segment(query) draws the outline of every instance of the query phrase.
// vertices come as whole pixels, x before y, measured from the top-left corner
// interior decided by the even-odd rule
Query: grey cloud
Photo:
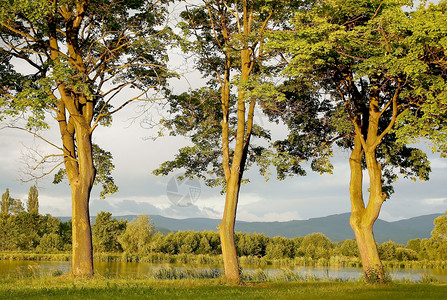
[[[95,199],[97,200],[90,201],[90,215],[95,215],[100,212],[103,211],[115,213],[116,212],[115,207],[111,205],[108,201],[101,199]]]
[[[194,204],[184,207],[180,206],[172,205],[167,208],[162,210],[162,214],[165,216],[177,218],[219,218],[221,213],[209,207],[200,208]]]

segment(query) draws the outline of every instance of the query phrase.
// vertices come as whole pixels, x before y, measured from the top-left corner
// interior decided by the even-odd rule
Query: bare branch
[[[56,145],[44,138],[40,135],[32,131],[21,127],[8,125],[2,128],[8,128],[21,130],[29,133],[45,142],[50,145],[61,151],[63,151],[64,150],[60,147]],[[2,129],[1,127],[0,129]]]

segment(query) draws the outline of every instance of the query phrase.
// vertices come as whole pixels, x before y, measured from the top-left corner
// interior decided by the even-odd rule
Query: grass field
[[[390,283],[383,286],[367,285],[361,282],[275,282],[249,283],[239,286],[234,286],[227,284],[221,279],[171,280],[137,279],[111,279],[96,277],[92,279],[84,280],[74,279],[67,276],[47,278],[0,279],[0,299],[152,299],[272,299],[408,299],[447,299],[447,285],[434,283]]]

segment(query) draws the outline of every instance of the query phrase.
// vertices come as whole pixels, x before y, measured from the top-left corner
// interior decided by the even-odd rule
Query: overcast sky
[[[179,148],[189,143],[182,137],[163,137],[154,141],[147,138],[156,135],[155,131],[142,127],[139,121],[132,120],[142,109],[137,105],[133,105],[115,115],[112,128],[98,128],[94,133],[93,141],[106,150],[112,152],[116,169],[112,172],[120,191],[104,200],[99,199],[99,187],[93,190],[90,204],[92,216],[102,210],[111,212],[116,216],[128,214],[156,214],[175,218],[198,217],[221,218],[225,199],[218,188],[210,189],[200,181],[181,184],[176,192],[175,174],[164,177],[155,177],[151,172],[165,161],[173,158]],[[344,150],[334,153],[334,175],[320,175],[310,172],[304,177],[295,177],[282,181],[277,181],[273,176],[267,183],[257,172],[256,168],[246,173],[251,182],[241,188],[237,219],[247,221],[284,221],[326,216],[350,211],[349,190],[349,153]],[[447,159],[442,159],[436,154],[430,154],[432,170],[429,181],[424,182],[401,179],[395,184],[395,194],[383,204],[380,219],[391,221],[432,213],[443,213],[447,208]],[[52,149],[26,133],[11,129],[2,129],[0,133],[0,193],[9,188],[12,197],[26,201],[29,189],[33,182],[23,183],[19,180],[23,175],[20,170],[25,169],[24,156],[30,147],[42,153],[51,153]],[[67,181],[57,185],[52,185],[52,175],[38,182],[40,213],[49,213],[55,216],[71,216],[71,201],[70,188]],[[184,72],[185,78],[170,82],[177,91],[199,87],[200,79],[196,72],[178,66],[182,61],[173,55],[172,65]],[[51,130],[44,135],[57,145],[61,144],[58,135],[57,124],[50,120]],[[267,125],[267,120],[259,115],[255,121],[261,125]],[[157,110],[152,110],[153,117],[158,115]],[[275,128],[276,132],[281,134],[281,129]],[[365,190],[369,184],[365,181]],[[365,193],[365,201],[369,194]]]

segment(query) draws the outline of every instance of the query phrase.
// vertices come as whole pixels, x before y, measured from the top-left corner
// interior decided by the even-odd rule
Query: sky
[[[181,183],[176,181],[176,175],[182,175],[180,171],[164,177],[157,177],[151,172],[165,161],[173,158],[180,147],[188,145],[188,141],[181,137],[163,137],[153,140],[148,138],[155,135],[154,130],[142,127],[139,121],[133,119],[140,108],[134,106],[115,117],[111,128],[99,128],[94,134],[94,141],[113,154],[113,160],[116,167],[112,174],[120,190],[115,194],[104,199],[99,198],[100,187],[95,187],[92,192],[90,206],[90,215],[96,215],[100,210],[112,212],[116,216],[130,214],[160,215],[177,218],[198,217],[221,218],[225,199],[218,188],[213,189],[206,187],[202,181],[187,182]],[[237,219],[245,221],[283,221],[305,219],[350,212],[348,151],[341,150],[336,152],[333,159],[334,173],[321,175],[309,171],[307,176],[289,178],[283,181],[276,180],[273,174],[267,183],[255,168],[246,173],[251,182],[241,188]],[[443,213],[447,208],[447,188],[446,184],[447,160],[430,154],[432,170],[429,181],[424,182],[399,179],[395,186],[395,193],[383,205],[379,218],[389,221],[393,221],[431,213]],[[29,189],[34,182],[23,183],[19,179],[24,177],[23,170],[26,169],[25,159],[28,147],[35,148],[40,152],[51,153],[51,148],[24,132],[12,129],[2,129],[0,133],[0,193],[9,188],[12,197],[26,201]],[[38,182],[40,211],[55,216],[71,216],[71,203],[70,188],[67,181],[57,185],[52,184],[52,175]],[[56,129],[46,132],[46,138],[60,144]],[[257,123],[268,122],[258,116]],[[368,184],[366,179],[365,188]]]
[[[188,145],[188,141],[182,137],[162,137],[155,140],[150,138],[157,135],[157,129],[146,128],[142,123],[141,112],[149,107],[137,104],[120,111],[114,118],[113,125],[109,128],[97,128],[94,133],[93,141],[112,153],[115,166],[113,176],[119,188],[117,193],[103,199],[99,198],[100,187],[93,188],[90,203],[90,214],[95,215],[101,211],[112,212],[114,216],[133,214],[161,215],[166,217],[183,218],[193,217],[222,218],[225,198],[218,188],[207,188],[202,181],[178,183],[176,176],[181,175],[181,171],[162,177],[157,177],[151,172],[165,161],[173,158],[180,147]],[[256,168],[245,173],[251,182],[241,187],[237,216],[237,220],[250,221],[280,221],[299,220],[350,212],[349,189],[349,153],[344,150],[336,151],[333,159],[334,171],[332,175],[327,174],[321,175],[309,171],[307,176],[289,178],[283,181],[276,180],[274,174],[268,182],[258,174]],[[430,157],[432,170],[429,181],[423,182],[400,178],[395,185],[395,193],[383,205],[379,218],[388,221],[393,221],[433,213],[443,213],[447,208],[447,159],[442,159],[436,154],[431,154],[427,144],[422,143]],[[0,194],[9,188],[11,196],[26,202],[29,189],[35,182],[22,182],[23,172],[26,168],[26,157],[31,149],[35,149],[40,153],[53,153],[52,148],[24,132],[12,129],[1,129],[0,134]],[[40,213],[56,216],[71,216],[71,199],[70,188],[67,181],[54,186],[51,175],[38,181]],[[183,77],[169,82],[176,92],[199,87],[202,82],[198,73],[189,67],[179,55],[171,54],[171,66],[182,71]],[[43,134],[56,145],[61,145],[56,123],[50,121],[51,129]],[[258,115],[254,122],[271,127],[276,136],[286,135],[284,128],[268,125],[268,119]],[[160,109],[153,106],[148,112],[155,120],[159,117]],[[365,178],[365,201],[367,198],[367,178]]]

